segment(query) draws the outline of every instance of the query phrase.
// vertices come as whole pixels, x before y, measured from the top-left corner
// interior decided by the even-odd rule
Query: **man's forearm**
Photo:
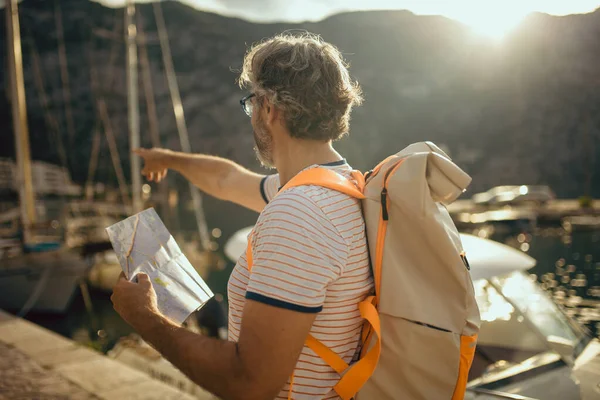
[[[220,183],[225,181],[226,176],[240,166],[232,161],[219,157],[201,154],[192,154],[180,152],[171,152],[169,159],[169,164],[170,168],[178,172],[201,190],[209,195],[222,199],[225,193],[223,191]]]
[[[216,339],[197,334],[170,322],[161,316],[150,326],[140,332],[144,340],[151,344],[168,360],[193,381],[200,386],[224,400],[233,399],[249,399],[252,391],[252,383],[245,371],[237,350],[237,345],[233,342]]]

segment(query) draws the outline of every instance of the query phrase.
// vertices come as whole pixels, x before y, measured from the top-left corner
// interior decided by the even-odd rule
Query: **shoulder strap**
[[[299,186],[310,185],[315,185],[333,189],[359,199],[364,199],[365,197],[363,193],[365,182],[364,176],[360,171],[352,170],[352,178],[355,180],[356,184],[352,182],[341,174],[326,168],[316,167],[301,172],[289,181],[278,193],[280,193],[290,188]],[[251,247],[251,243],[253,231],[248,235],[248,243],[246,251],[248,270],[251,272],[253,261]]]
[[[355,184],[344,176],[336,172],[326,168],[316,167],[301,172],[289,181],[279,192],[280,193],[292,187],[308,185],[315,185],[333,189],[359,199],[366,198],[362,192],[365,183],[363,174],[358,171],[352,171],[352,176],[356,182]]]

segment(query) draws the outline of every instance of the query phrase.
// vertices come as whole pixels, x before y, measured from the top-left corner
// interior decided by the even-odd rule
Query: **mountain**
[[[343,13],[313,24],[258,24],[198,11],[171,0],[162,3],[193,150],[228,157],[256,170],[250,122],[240,109],[238,101],[244,94],[236,85],[237,74],[248,45],[284,30],[306,30],[317,33],[340,48],[350,62],[352,75],[358,79],[365,93],[366,102],[353,113],[351,133],[336,146],[356,168],[367,170],[381,159],[416,140],[431,140],[447,149],[454,160],[475,178],[467,195],[501,184],[549,184],[560,197],[575,197],[584,194],[586,178],[591,175],[592,196],[600,197],[600,12],[560,17],[533,13],[499,44],[473,35],[464,25],[443,17],[417,16],[407,11],[383,11]],[[57,118],[73,179],[80,183],[86,180],[94,128],[103,126],[96,109],[95,94],[105,97],[126,176],[128,171],[127,109],[123,9],[110,9],[93,2],[61,0],[75,134],[69,138],[61,80],[54,3],[43,0],[23,0],[20,5],[25,81],[33,159],[60,163],[57,140],[47,120],[49,113]],[[166,82],[152,5],[138,5],[147,39],[153,87],[159,116],[162,146],[179,149],[174,115]],[[0,157],[14,157],[14,149],[9,102],[4,95],[0,97]],[[117,184],[104,135],[97,179],[112,184]],[[144,90],[140,82],[140,102],[142,143],[150,146]],[[34,47],[39,57],[48,104],[44,109],[36,81]],[[6,18],[0,18],[1,64],[6,65]],[[89,80],[92,66],[97,72],[102,86],[94,91]],[[0,82],[9,94],[7,68]],[[109,65],[112,46],[117,50],[114,65]]]

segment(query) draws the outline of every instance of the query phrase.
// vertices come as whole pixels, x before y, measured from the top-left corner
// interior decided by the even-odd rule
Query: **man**
[[[254,47],[245,57],[239,84],[251,92],[241,102],[244,110],[251,118],[258,159],[267,167],[275,168],[279,174],[265,176],[251,172],[230,161],[205,155],[192,155],[157,149],[136,151],[145,161],[144,173],[149,180],[161,181],[169,168],[179,172],[205,192],[220,199],[231,201],[261,213],[251,239],[253,266],[250,274],[245,254],[240,258],[229,279],[229,341],[203,337],[176,326],[157,311],[155,294],[147,276],[138,276],[138,284],[121,279],[114,289],[113,300],[115,309],[152,345],[200,386],[224,399],[338,399],[333,389],[340,376],[303,343],[309,333],[350,363],[357,352],[362,322],[357,306],[373,289],[366,242],[364,222],[359,201],[345,194],[317,186],[303,186],[286,190],[275,197],[280,187],[302,170],[318,166],[330,168],[350,178],[351,168],[331,144],[348,132],[351,108],[362,101],[359,85],[352,81],[339,50],[314,35],[277,36]]]

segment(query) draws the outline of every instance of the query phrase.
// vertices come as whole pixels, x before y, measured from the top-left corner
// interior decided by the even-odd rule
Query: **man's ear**
[[[273,125],[280,117],[281,113],[279,109],[273,105],[270,101],[266,100],[265,99],[264,107],[266,116],[265,120],[268,126],[269,125]]]

